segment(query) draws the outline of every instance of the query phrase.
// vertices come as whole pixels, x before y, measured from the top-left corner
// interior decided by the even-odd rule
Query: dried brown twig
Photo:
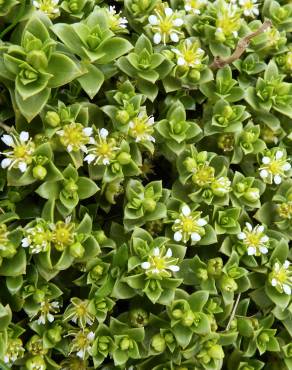
[[[271,20],[267,19],[266,19],[262,25],[255,31],[246,36],[239,40],[239,41],[233,54],[226,58],[216,57],[215,57],[213,61],[209,66],[210,68],[215,69],[222,68],[226,65],[230,64],[236,60],[240,58],[247,48],[252,38],[262,33],[267,29],[272,26],[272,24]]]

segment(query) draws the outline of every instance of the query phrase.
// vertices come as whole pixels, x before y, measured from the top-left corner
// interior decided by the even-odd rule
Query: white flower
[[[119,149],[116,145],[116,141],[112,138],[108,138],[109,133],[107,129],[102,128],[98,130],[97,136],[92,144],[88,149],[88,153],[83,160],[88,163],[92,163],[95,165],[109,165],[116,155]]]
[[[203,218],[201,218],[201,212],[192,212],[190,208],[186,203],[181,208],[181,212],[178,218],[174,220],[174,225],[173,223],[172,229],[174,232],[174,240],[178,242],[183,241],[185,244],[190,238],[194,242],[198,242],[205,234],[205,229],[203,228],[207,225],[207,221]]]
[[[134,138],[136,142],[141,142],[146,141],[155,142],[155,138],[151,135],[154,133],[154,117],[151,116],[149,117],[146,112],[144,108],[138,113],[137,117],[133,118],[129,123],[129,135],[133,137]]]
[[[59,0],[34,0],[32,3],[35,8],[41,11],[47,15],[52,18],[54,18],[59,15],[59,8],[58,6]]]
[[[5,157],[1,162],[1,167],[10,170],[13,168],[17,168],[24,173],[32,162],[33,154],[34,154],[35,146],[29,136],[28,132],[22,131],[19,135],[15,134],[8,135],[6,134],[2,136],[1,140],[8,146],[13,150],[7,150],[2,153]]]
[[[127,27],[128,20],[124,17],[121,16],[121,12],[117,12],[115,6],[110,6],[108,10],[109,16],[109,25],[111,30],[115,32],[124,31]]]
[[[141,263],[141,268],[146,271],[144,272],[153,278],[171,277],[171,273],[168,271],[175,272],[179,271],[179,267],[177,264],[178,259],[172,257],[172,251],[169,247],[166,252],[164,247],[161,248],[155,247],[149,257],[147,261]]]
[[[49,226],[45,221],[41,220],[36,222],[35,226],[24,229],[24,237],[21,242],[23,248],[29,248],[29,252],[32,254],[37,254],[42,252],[46,252],[49,248],[51,243],[52,237],[51,231],[50,231]]]
[[[156,8],[155,13],[149,16],[148,20],[150,28],[153,33],[153,42],[156,44],[160,44],[162,40],[164,45],[170,41],[178,42],[183,33],[181,30],[181,28],[184,23],[183,19],[179,17],[178,13],[174,11],[170,8],[163,5]]]
[[[195,15],[199,15],[201,12],[201,8],[205,7],[207,3],[207,1],[205,0],[184,0],[184,7],[185,11],[191,13]]]
[[[287,161],[285,149],[281,149],[275,148],[267,152],[268,155],[264,155],[262,158],[262,164],[259,169],[259,175],[266,183],[271,184],[273,183],[277,185],[281,184],[284,177],[286,177],[286,172],[291,169],[291,164]]]
[[[59,302],[55,301],[49,302],[46,298],[45,300],[41,302],[40,307],[39,313],[40,315],[37,321],[39,325],[40,324],[46,324],[46,322],[49,322],[50,323],[54,321],[54,315],[52,314],[56,314],[59,310]],[[33,318],[35,316],[34,314]]]
[[[68,334],[73,336],[73,340],[70,344],[70,352],[76,352],[76,356],[84,360],[86,356],[86,355],[91,354],[92,349],[92,345],[95,337],[94,332],[90,331],[86,328],[85,330],[76,331],[72,331]]]
[[[173,48],[170,50],[176,54],[177,62],[178,65],[184,65],[191,68],[201,70],[203,66],[202,62],[204,58],[205,54],[203,50],[200,48],[200,44],[198,40],[193,40],[187,39],[176,48]]]
[[[241,9],[246,17],[253,17],[253,18],[259,15],[259,10],[258,8],[259,6],[256,1],[258,0],[239,0],[239,4]]]
[[[238,238],[243,244],[246,248],[248,255],[253,256],[253,255],[257,256],[264,255],[268,253],[269,241],[269,237],[264,233],[266,228],[262,225],[258,225],[253,228],[250,223],[246,222],[246,226],[242,232],[237,235]]]
[[[272,271],[269,275],[269,281],[270,283],[278,292],[283,293],[287,295],[291,295],[292,285],[292,270],[290,267],[290,263],[287,259],[282,265],[278,262],[275,262],[273,266]]]
[[[86,145],[93,142],[93,138],[91,136],[94,130],[90,127],[84,127],[82,124],[73,122],[64,126],[62,130],[57,131],[56,133],[59,137],[61,144],[66,148],[68,152],[75,152],[80,150],[87,154],[87,149]]]

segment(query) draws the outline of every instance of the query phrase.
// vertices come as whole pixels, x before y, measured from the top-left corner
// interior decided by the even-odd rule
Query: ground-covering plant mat
[[[115,370],[292,370],[292,277],[290,244],[292,236],[292,42],[292,5],[289,1],[225,0],[127,0],[121,1],[73,0],[1,0],[0,5],[0,151],[0,368],[30,370],[79,370],[92,369]]]

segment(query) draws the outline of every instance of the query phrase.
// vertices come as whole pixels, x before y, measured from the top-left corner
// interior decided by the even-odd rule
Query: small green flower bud
[[[45,119],[46,123],[50,126],[53,127],[57,127],[60,123],[60,118],[58,114],[56,112],[52,111],[48,111],[46,114]]]
[[[187,157],[184,162],[184,166],[185,166],[188,172],[193,172],[197,165],[197,164],[195,159],[191,157]]]
[[[111,164],[111,168],[112,172],[116,174],[117,173],[121,170],[121,166],[120,163],[116,162],[115,162]]]
[[[223,116],[226,118],[231,118],[234,112],[233,111],[232,107],[228,105],[226,105],[223,110]]]
[[[249,188],[245,193],[243,196],[247,201],[253,202],[257,201],[260,197],[259,189],[257,188]]]
[[[82,258],[84,254],[85,250],[81,243],[80,242],[76,242],[70,246],[70,254],[75,258]]]
[[[126,337],[125,337],[120,341],[119,346],[121,350],[126,351],[132,347],[132,342],[130,338]]]
[[[70,194],[71,194],[75,193],[78,189],[78,185],[73,181],[75,180],[69,179],[71,180],[67,180],[65,185],[64,190]]]
[[[40,302],[44,301],[45,297],[45,292],[39,289],[36,289],[35,293],[33,295],[33,300],[37,303],[42,303]]]
[[[217,143],[219,148],[223,150],[224,152],[228,152],[233,150],[234,148],[234,135],[232,134],[223,134],[219,136]]]
[[[177,135],[181,133],[183,126],[184,125],[180,122],[175,122],[175,124],[173,126],[173,130],[174,134],[178,134]]]
[[[95,238],[99,244],[101,244],[107,240],[107,238],[103,230],[97,230],[99,231],[94,231],[93,233]]]
[[[196,274],[198,278],[204,280],[202,281],[206,281],[208,278],[208,273],[206,269],[201,268],[199,269],[198,270]]]
[[[156,201],[152,199],[148,198],[147,198],[143,200],[143,207],[146,212],[153,212],[155,210],[156,206]]]
[[[90,276],[93,280],[98,281],[102,276],[104,272],[104,270],[103,266],[99,265],[96,265],[90,272]]]
[[[176,77],[181,78],[185,77],[189,70],[189,67],[187,66],[177,66],[175,70],[175,73]]]
[[[39,369],[46,370],[46,364],[42,356],[35,356],[28,359],[25,364],[27,370],[32,370]]]
[[[124,124],[128,123],[130,118],[130,117],[127,111],[125,110],[119,110],[116,115],[116,119],[119,123]]]
[[[218,258],[215,258],[208,260],[207,267],[208,274],[216,276],[222,275],[221,274],[223,266],[223,261],[220,257],[216,257]]]
[[[264,343],[268,343],[270,339],[268,334],[264,332],[260,334],[259,338],[259,342]]]
[[[192,70],[191,70],[188,76],[191,81],[194,82],[194,83],[199,81],[201,76],[201,74],[198,70],[194,69]]]
[[[221,279],[221,285],[222,289],[228,292],[233,292],[237,290],[238,286],[234,279],[226,275],[224,275]]]
[[[171,314],[174,319],[176,320],[181,319],[183,315],[183,311],[179,309],[174,309]]]
[[[58,325],[59,326],[57,326],[53,328],[48,330],[47,334],[49,339],[52,343],[56,343],[60,342],[62,338],[61,334],[62,332],[62,327]]]
[[[165,351],[166,347],[166,343],[164,338],[160,335],[162,334],[158,334],[154,335],[151,341],[151,347],[157,352],[161,352]]]
[[[246,191],[247,187],[247,186],[244,182],[241,182],[237,183],[235,187],[237,192],[240,193],[242,193]]]
[[[164,336],[165,342],[168,344],[172,344],[175,340],[174,335],[171,333],[166,333]]]
[[[41,50],[31,50],[27,55],[26,59],[29,64],[37,70],[42,69],[46,69],[48,65],[48,60],[45,53]]]
[[[32,173],[34,178],[39,180],[43,180],[46,176],[47,175],[47,171],[46,168],[40,165],[38,165],[34,167]]]
[[[181,323],[183,324],[181,325],[188,327],[192,325],[194,321],[194,316],[193,312],[189,310],[190,311],[188,311],[183,315]]]
[[[217,344],[215,344],[208,350],[208,354],[211,358],[216,360],[220,360],[224,358],[224,354],[223,350],[221,346]]]
[[[126,165],[130,163],[131,159],[131,155],[129,153],[125,152],[121,152],[117,157],[118,162],[122,165]]]

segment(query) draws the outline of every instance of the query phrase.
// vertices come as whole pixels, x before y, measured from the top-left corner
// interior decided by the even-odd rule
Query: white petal
[[[146,270],[150,268],[151,264],[148,262],[143,262],[142,264],[141,262],[141,267]]]
[[[154,117],[149,117],[148,122],[150,125],[153,125],[155,121],[154,122]]]
[[[25,131],[22,131],[19,136],[21,141],[24,142],[28,141],[29,137],[29,133]]]
[[[169,267],[168,265],[168,269],[174,272],[178,272],[180,270],[179,266],[174,265],[170,265]]]
[[[245,223],[247,229],[249,230],[247,231],[252,231],[252,225],[248,222]]]
[[[285,284],[283,284],[283,289],[285,293],[285,294],[290,295],[291,295],[291,287],[289,285]]]
[[[274,265],[274,271],[278,272],[280,269],[280,265],[277,261]]]
[[[52,314],[48,313],[47,316],[47,318],[49,322],[53,322],[54,320],[54,316]]]
[[[95,158],[95,155],[91,154],[88,154],[84,159],[84,161],[89,162],[87,163],[91,163]]]
[[[259,225],[257,229],[258,229],[258,231],[262,233],[263,231],[264,233],[264,229],[265,229],[263,225]]]
[[[289,163],[285,163],[282,167],[283,170],[285,171],[289,171],[291,168],[291,164]]]
[[[262,237],[260,241],[263,243],[267,243],[269,241],[269,237],[265,235],[265,236]]]
[[[41,315],[38,319],[38,321],[37,319],[38,324],[45,324],[45,317]]]
[[[277,281],[274,277],[271,282],[271,284],[273,287],[277,286]]]
[[[109,159],[108,158],[104,158],[102,161],[103,165],[109,165],[110,163]]]
[[[55,133],[59,135],[59,136],[63,136],[64,134],[64,130],[60,130]]]
[[[286,260],[283,265],[284,269],[288,269],[290,265],[290,262],[287,260]]]
[[[182,240],[182,233],[179,231],[178,231],[174,233],[174,240],[178,242]]]
[[[197,241],[201,240],[201,237],[198,233],[194,232],[191,234],[191,237],[192,241]]]
[[[191,213],[190,207],[188,205],[184,205],[181,210],[181,213],[185,216],[189,216]]]
[[[267,254],[268,252],[268,248],[263,246],[259,248],[259,249],[262,254]]]
[[[265,178],[269,177],[267,176],[269,175],[267,170],[264,169],[260,171],[260,177]]]
[[[153,41],[155,44],[159,44],[160,43],[162,38],[160,33],[155,33],[153,37]]]
[[[84,351],[83,350],[79,350],[76,354],[79,358],[83,358],[84,356]]]
[[[264,164],[268,164],[272,161],[271,160],[269,157],[265,156],[262,158],[262,163]]]
[[[160,252],[160,249],[157,247],[155,247],[153,251],[153,256],[159,256]]]
[[[88,333],[87,338],[88,340],[93,341],[95,337],[94,331],[93,333],[92,331]]]
[[[177,34],[175,33],[171,33],[170,35],[170,39],[174,42],[178,42],[179,40],[179,38]]]
[[[107,137],[109,133],[107,129],[103,128],[101,129],[100,129],[99,133],[101,138],[103,139],[107,139],[105,138]]]
[[[158,23],[158,18],[154,15],[150,15],[148,19],[149,23],[152,25],[157,25]]]
[[[27,238],[23,238],[21,242],[22,243],[22,247],[26,248],[27,247],[30,245],[30,240]]]
[[[18,167],[21,172],[25,172],[27,168],[27,164],[24,162],[20,162],[18,166]]]
[[[282,182],[282,179],[280,175],[275,175],[274,178],[274,182],[277,186],[278,185]]]
[[[6,354],[4,357],[4,363],[9,363],[9,358]]]
[[[67,151],[70,153],[73,149],[72,145],[70,143],[67,147]]]
[[[205,219],[201,218],[197,220],[197,225],[200,226],[204,226],[208,223],[207,222]]]
[[[254,247],[248,247],[247,251],[248,255],[255,255],[256,253],[256,248]]]
[[[193,8],[189,5],[185,5],[184,7],[186,11],[191,11],[192,9]]]
[[[177,18],[173,21],[173,25],[177,27],[181,27],[183,24],[184,23],[182,19],[181,18]]]
[[[39,2],[34,0],[33,3],[34,6],[38,8],[40,6]]]
[[[167,7],[166,9],[165,7],[165,15],[167,16],[171,16],[173,14],[173,10],[171,8]]]
[[[259,15],[259,9],[258,8],[254,8],[253,11],[253,12],[256,16]]]
[[[169,247],[165,255],[167,258],[173,257],[172,256],[172,251]]]
[[[282,158],[284,154],[283,151],[277,151],[275,155],[275,157],[277,160]]]
[[[87,136],[91,136],[93,131],[94,130],[90,127],[85,127],[83,130],[84,134]]]
[[[178,57],[177,62],[177,64],[181,66],[181,65],[185,65],[186,63],[185,59],[182,57]]]
[[[2,141],[8,146],[13,146],[14,141],[13,140],[12,136],[10,135],[3,135],[1,138]]]
[[[240,232],[237,236],[238,239],[240,240],[244,240],[246,238],[246,234],[244,232]]]
[[[3,169],[9,167],[10,163],[11,165],[12,160],[9,158],[4,158],[1,162],[1,166]]]

